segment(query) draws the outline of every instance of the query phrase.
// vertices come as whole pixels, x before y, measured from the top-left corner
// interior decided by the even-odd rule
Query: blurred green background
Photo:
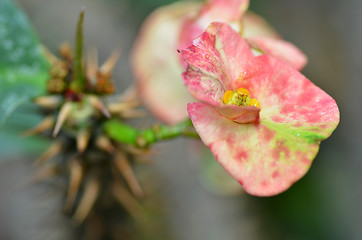
[[[287,40],[298,46],[309,58],[309,62],[303,73],[317,85],[336,99],[341,113],[341,123],[332,136],[321,144],[321,149],[308,174],[286,192],[276,197],[260,198],[245,195],[230,197],[215,195],[204,188],[200,181],[197,160],[192,151],[185,152],[190,146],[190,141],[181,139],[157,145],[158,156],[152,169],[159,177],[164,185],[162,191],[166,199],[170,221],[169,227],[178,240],[197,240],[286,239],[291,240],[332,239],[362,239],[362,106],[362,49],[360,45],[362,41],[362,1],[354,0],[251,0],[251,9],[266,19]],[[17,0],[18,4],[24,9],[42,42],[53,52],[65,41],[73,42],[77,15],[83,5],[86,9],[84,29],[86,46],[99,48],[100,63],[117,47],[121,47],[122,55],[114,73],[118,90],[124,89],[132,83],[132,76],[129,63],[129,51],[143,21],[150,12],[158,6],[172,2],[168,0],[45,0]],[[36,154],[29,155],[27,150],[39,150],[43,146],[9,135],[0,135],[0,239],[74,239],[68,222],[61,214],[62,185],[36,185],[26,184],[33,170],[31,164]],[[38,119],[34,115],[25,125],[23,120],[28,110],[24,109],[14,116],[14,131],[18,132],[34,124]]]

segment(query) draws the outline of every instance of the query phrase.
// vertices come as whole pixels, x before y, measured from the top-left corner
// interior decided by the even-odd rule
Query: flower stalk
[[[148,147],[152,144],[156,143],[160,141],[167,140],[183,136],[194,138],[199,138],[199,136],[195,130],[190,119],[188,119],[175,125],[170,126],[161,124],[163,125],[158,124],[146,129],[139,130],[131,126],[121,122],[114,120],[107,121],[104,125],[104,129],[108,136],[112,139],[121,143],[128,144],[143,148]]]

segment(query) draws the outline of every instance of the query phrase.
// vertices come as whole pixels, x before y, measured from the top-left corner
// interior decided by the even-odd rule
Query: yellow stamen
[[[250,101],[249,105],[252,106],[258,107],[259,109],[260,105],[257,99],[253,98],[250,100]]]
[[[250,96],[250,95],[249,91],[245,88],[241,88],[237,89],[237,92],[238,94]]]
[[[229,90],[225,92],[223,98],[224,105],[225,104],[227,104],[232,100],[234,93],[232,90]]]
[[[259,104],[258,100],[254,98],[251,98],[250,93],[247,88],[240,88],[235,91],[229,90],[224,93],[223,99],[223,103],[228,105],[245,106],[254,106],[259,108],[260,105]]]

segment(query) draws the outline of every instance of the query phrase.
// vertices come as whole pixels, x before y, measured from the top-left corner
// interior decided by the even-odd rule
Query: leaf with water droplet
[[[8,118],[19,106],[27,102],[33,97],[41,94],[45,92],[46,81],[48,74],[48,63],[41,49],[41,45],[25,15],[11,0],[1,0],[0,3],[0,130]]]

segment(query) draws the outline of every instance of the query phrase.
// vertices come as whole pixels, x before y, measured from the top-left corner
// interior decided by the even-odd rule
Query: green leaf
[[[41,114],[37,114],[35,104],[24,104],[16,111],[10,116],[7,122],[4,126],[0,134],[0,154],[1,152],[0,162],[12,159],[12,156],[17,155],[21,155],[25,156],[34,155],[34,157],[46,149],[49,145],[50,141],[46,138],[38,136],[25,137],[21,135],[21,133],[37,125],[42,119],[40,115]]]
[[[0,3],[0,130],[5,122],[14,111],[21,105],[27,102],[32,98],[45,92],[46,80],[48,76],[48,63],[41,49],[41,45],[35,34],[24,13],[10,0],[1,0]]]

